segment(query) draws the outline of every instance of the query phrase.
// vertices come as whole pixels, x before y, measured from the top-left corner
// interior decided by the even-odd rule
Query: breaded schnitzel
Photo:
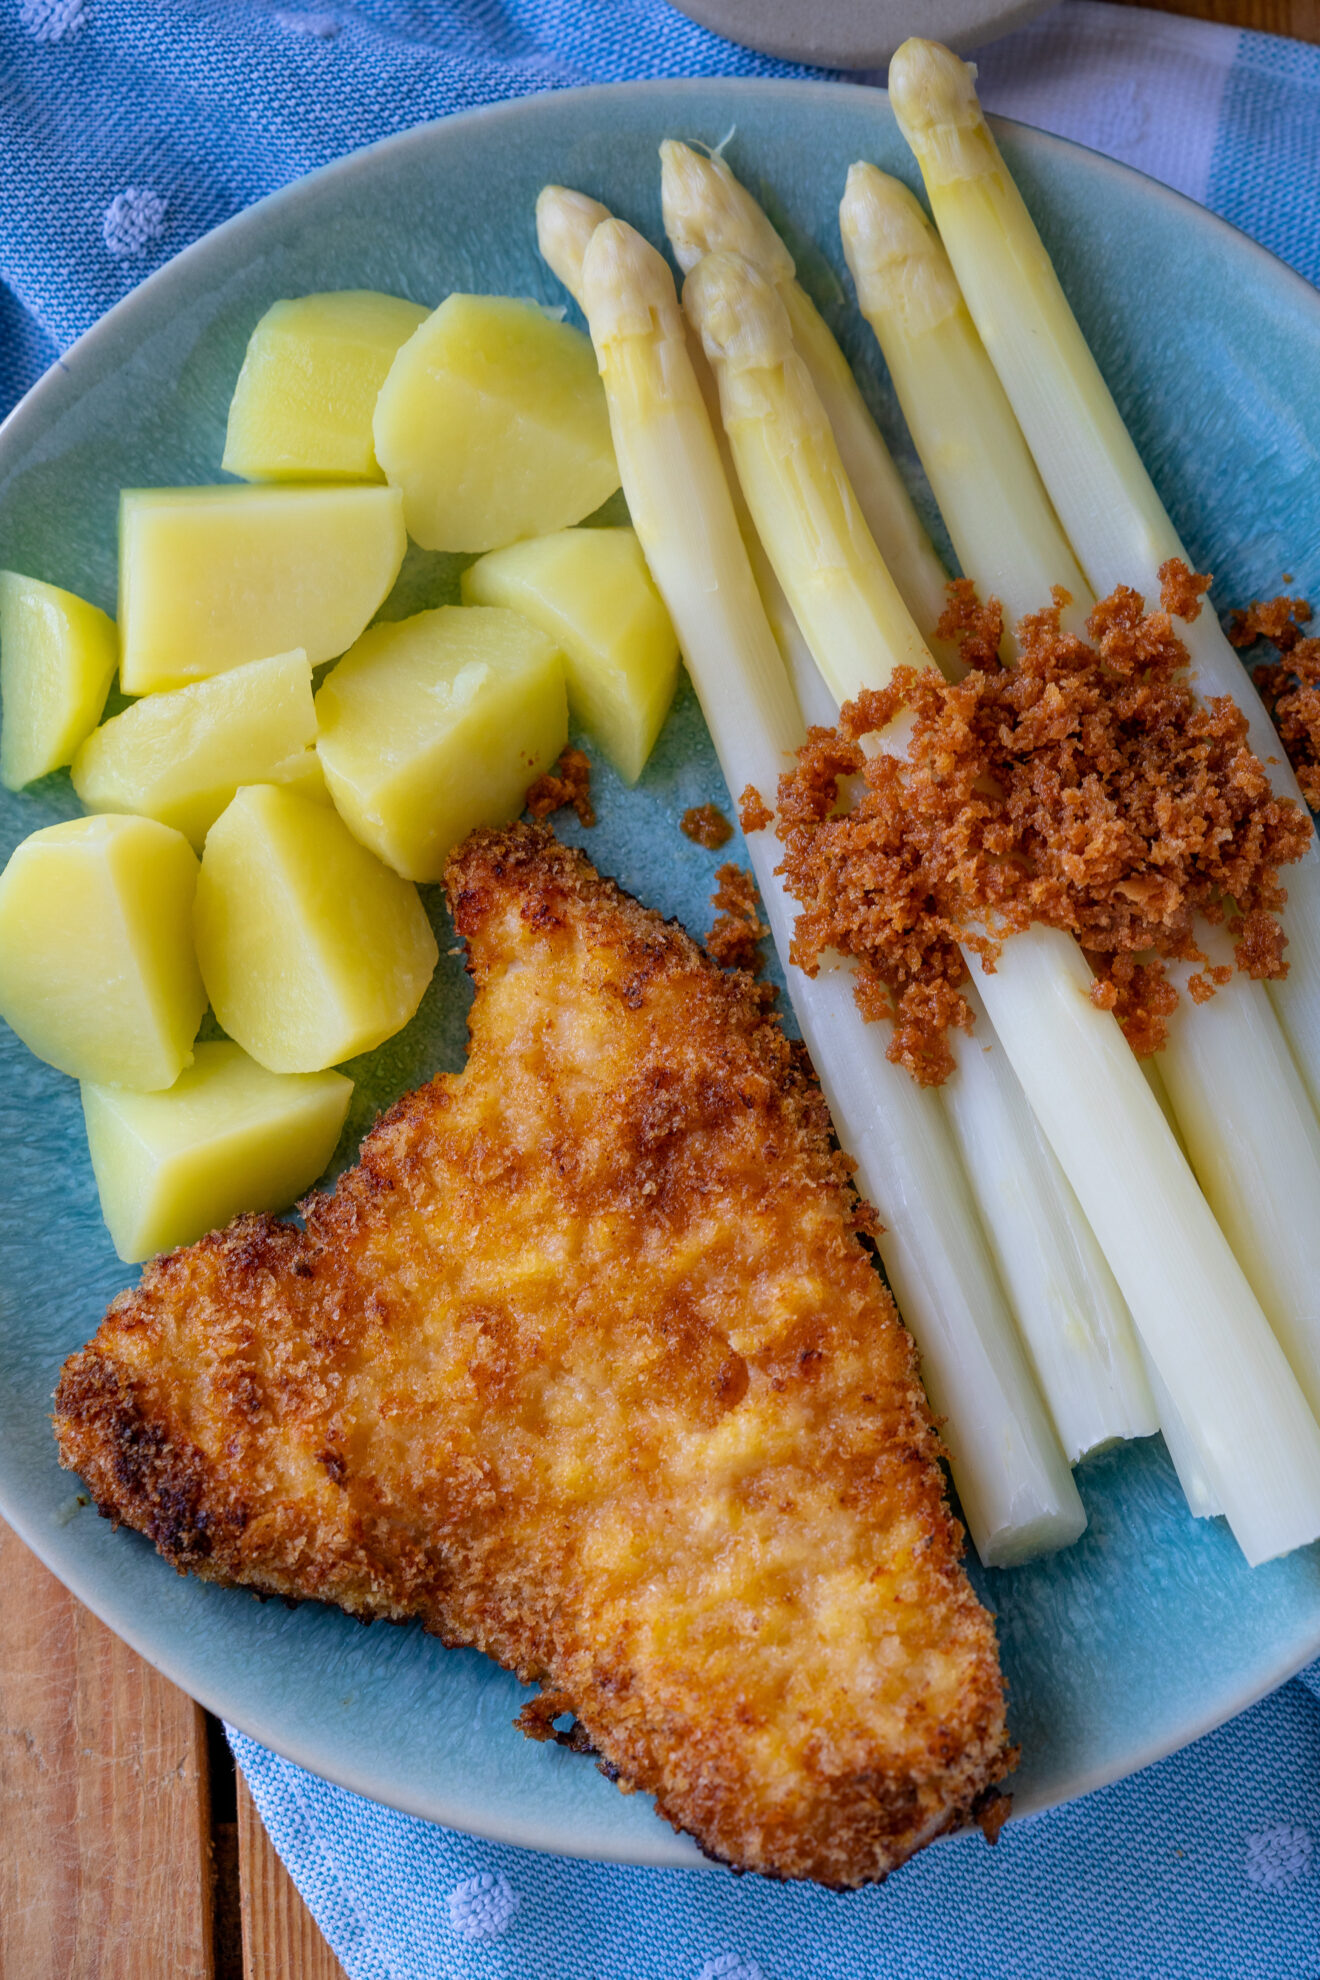
[[[519,1722],[543,1738],[562,1714],[620,1784],[650,1790],[667,1819],[733,1866],[844,1887],[878,1879],[933,1835],[987,1804],[1009,1761],[993,1624],[967,1583],[912,1345],[856,1232],[864,1216],[844,1178],[819,1091],[748,976],[720,973],[684,933],[630,899],[541,827],[478,832],[451,858],[446,881],[476,987],[468,1065],[403,1098],[365,1141],[359,1166],[304,1206],[306,1230],[255,1215],[150,1265],[60,1377],[55,1425],[63,1463],[82,1474],[103,1512],[140,1530],[181,1570],[263,1591],[335,1602],[361,1617],[419,1618],[448,1644],[473,1644],[544,1689]]]

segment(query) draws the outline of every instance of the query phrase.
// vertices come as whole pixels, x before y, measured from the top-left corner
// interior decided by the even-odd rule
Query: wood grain
[[[1320,0],[1161,0],[1160,11],[1296,38],[1310,42],[1320,41]],[[1139,0],[1120,0],[1120,4],[1139,4]]]
[[[244,1965],[244,1980],[347,1980],[344,1971],[326,1943],[270,1841],[245,1782],[238,1777],[238,1835]]]
[[[204,1715],[200,1708],[143,1662],[62,1588],[13,1534],[0,1526],[0,1980],[212,1980],[209,1823]]]

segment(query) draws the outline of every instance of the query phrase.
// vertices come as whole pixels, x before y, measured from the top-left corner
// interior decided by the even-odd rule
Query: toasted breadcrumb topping
[[[957,641],[964,664],[977,671],[994,672],[999,668],[999,649],[1004,629],[1002,606],[993,596],[983,606],[970,579],[959,578],[950,581],[947,587],[948,601],[937,627],[937,636],[945,641]]]
[[[723,847],[733,835],[733,827],[719,809],[712,802],[685,810],[680,822],[680,828],[685,835],[706,850],[715,851]]]
[[[1198,705],[1185,676],[1186,655],[1167,607],[1147,614],[1141,595],[1123,586],[1095,607],[1083,641],[1060,627],[1067,594],[1019,624],[1020,661],[1009,671],[996,660],[998,608],[954,584],[942,631],[961,640],[973,671],[953,685],[932,670],[899,669],[885,691],[866,691],[844,707],[837,730],[814,728],[780,787],[778,823],[788,887],[800,904],[791,959],[811,973],[831,947],[859,960],[856,996],[865,1016],[893,1019],[890,1056],[923,1084],[938,1084],[952,1069],[949,1027],[970,1028],[963,946],[992,970],[1001,940],[1039,921],[1075,935],[1095,973],[1093,1001],[1114,1012],[1139,1055],[1160,1049],[1177,996],[1163,965],[1172,957],[1206,964],[1193,932],[1196,915],[1230,924],[1238,967],[1259,978],[1285,974],[1279,870],[1303,854],[1313,827],[1300,806],[1274,795],[1264,768],[1247,745],[1245,720],[1227,697]],[[1164,598],[1191,614],[1209,580],[1171,563],[1161,571]],[[866,753],[861,744],[907,710],[914,728],[907,757]],[[1204,967],[1191,985],[1196,1000],[1213,995],[1220,973]]]
[[[1232,614],[1228,634],[1234,645],[1243,649],[1264,640],[1274,647],[1279,659],[1254,666],[1253,679],[1275,724],[1309,806],[1320,810],[1320,638],[1303,636],[1301,628],[1311,620],[1311,605],[1303,598],[1280,595],[1270,601],[1254,601],[1246,611]]]
[[[585,829],[597,823],[590,792],[590,762],[584,752],[572,746],[567,746],[553,769],[544,773],[527,789],[525,809],[538,823],[559,809],[572,808]]]
[[[1191,572],[1182,560],[1175,558],[1168,560],[1160,566],[1157,574],[1161,585],[1161,603],[1163,611],[1190,624],[1199,617],[1202,598],[1212,583],[1211,575]]]
[[[759,944],[768,932],[768,926],[760,919],[756,886],[751,874],[731,862],[716,869],[717,888],[710,900],[718,912],[705,945],[708,953],[720,967],[743,969],[755,974],[763,962]]]
[[[749,834],[765,828],[773,821],[774,813],[753,785],[749,784],[744,788],[738,803],[739,823],[744,834]]]

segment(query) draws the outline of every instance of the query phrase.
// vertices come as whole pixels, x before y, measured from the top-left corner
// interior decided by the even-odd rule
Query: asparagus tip
[[[740,183],[722,157],[707,154],[673,139],[661,143],[662,201],[666,229],[678,263],[687,274],[704,255],[725,251],[741,254],[776,283],[794,278],[795,261],[755,200]]]
[[[672,275],[665,260],[635,229],[617,218],[607,218],[593,231],[581,264],[582,303],[598,345],[616,335],[643,335],[656,328],[672,328],[679,322],[677,298]]]
[[[597,226],[611,217],[607,208],[585,194],[554,184],[546,184],[538,195],[536,209],[538,247],[542,257],[565,287],[580,303],[582,265],[588,244]]]
[[[771,282],[751,262],[732,252],[715,252],[701,258],[688,275],[683,289],[683,304],[712,363],[724,362],[736,371],[751,367],[768,367],[783,363],[794,347],[787,313]]]
[[[940,43],[912,36],[899,47],[890,63],[888,87],[891,104],[903,133],[912,143],[915,137],[945,125],[976,126],[983,118],[975,90],[976,65],[965,63],[951,50]]]
[[[883,172],[870,163],[858,162],[850,168],[840,208],[840,228],[849,265],[859,283],[862,271],[877,277],[892,265],[927,257],[938,251],[938,240],[917,198],[902,181]]]

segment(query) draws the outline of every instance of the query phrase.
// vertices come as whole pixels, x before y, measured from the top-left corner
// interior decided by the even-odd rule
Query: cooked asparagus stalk
[[[961,563],[984,598],[1002,586],[1019,611],[1043,604],[1054,584],[1068,588],[1083,621],[1095,603],[1037,476],[1015,417],[964,304],[942,244],[907,188],[869,165],[853,166],[840,212],[845,248],[864,313],[877,333],[916,446],[945,512]],[[1193,966],[1182,963],[1170,972],[1185,995],[1162,1055],[1163,1078],[1195,1173],[1313,1409],[1320,1415],[1320,1221],[1310,1207],[1320,1203],[1320,1130],[1264,988],[1239,974],[1201,1009],[1185,993]],[[1213,966],[1232,967],[1232,946],[1225,932],[1202,921],[1195,932]]]
[[[1149,1434],[1156,1428],[1152,1401],[1123,1303],[1052,1155],[1042,1140],[1001,1051],[960,1037],[953,1042],[959,1068],[944,1094],[970,1182],[1054,1424],[1070,1459],[1115,1438]],[[831,505],[830,529],[847,540],[850,560],[863,560],[869,573],[865,587],[821,553],[825,534],[818,530],[802,557],[814,562],[809,609],[817,650],[841,662],[831,684],[838,696],[887,677],[889,628],[901,611],[891,579],[845,476],[816,496]],[[724,166],[678,145],[662,145],[666,212],[679,259],[690,263],[699,244],[742,241],[766,280],[775,283],[794,335],[782,361],[818,376],[795,330],[802,313],[787,251],[760,211]],[[779,526],[792,530],[805,514],[791,493]],[[775,445],[775,425],[767,418],[748,441]],[[878,626],[869,616],[876,591],[884,594],[888,618]],[[928,664],[929,652],[913,638],[904,657],[913,664]],[[801,441],[818,460],[826,458],[820,432]],[[831,338],[834,363],[848,369]],[[1050,1221],[1057,1211],[1075,1227]],[[1098,1267],[1088,1286],[1087,1265]],[[773,473],[761,485],[779,485]]]
[[[724,250],[742,254],[774,284],[788,313],[795,345],[806,365],[830,421],[863,517],[925,642],[943,659],[947,656],[937,630],[946,602],[947,576],[835,337],[796,278],[794,259],[764,213],[722,158],[669,139],[660,145],[664,222],[677,261],[686,274],[704,254]]]
[[[1320,1535],[1320,1429],[1114,1018],[1090,1002],[1091,975],[1075,942],[1059,931],[1038,925],[1004,942],[994,971],[977,979],[995,1031],[1107,1259],[1161,1378],[1200,1449],[1210,1483],[1249,1562],[1257,1563]],[[912,651],[915,630],[892,589],[872,582],[873,559],[855,552],[844,471],[803,365],[794,361],[785,312],[772,287],[738,256],[713,255],[689,275],[684,297],[717,376],[724,420],[749,507],[790,603],[832,687],[852,662],[878,686]],[[853,616],[867,636],[852,647],[818,648],[817,626],[842,624],[842,610],[822,620],[815,612],[824,572],[832,602],[842,592],[845,572],[868,600]],[[846,694],[864,683],[855,673]]]
[[[972,1186],[1037,1379],[1069,1462],[1115,1441],[1152,1435],[1161,1427],[1128,1311],[1106,1260],[994,1034],[974,981],[963,987],[977,1020],[972,1036],[960,1031],[951,1036],[956,1069],[941,1089]]]
[[[1053,586],[1063,586],[1073,600],[1063,623],[1080,634],[1093,599],[1056,517],[1005,393],[978,337],[939,238],[907,186],[868,163],[853,164],[839,212],[843,245],[863,313],[875,333],[909,429],[962,568],[983,598],[997,597],[1003,607],[1010,652],[1017,650],[1012,631],[1023,616],[1048,604]]]
[[[1005,1565],[1069,1543],[1085,1526],[1085,1513],[1021,1352],[937,1097],[919,1090],[885,1058],[883,1039],[860,1019],[845,968],[810,979],[788,963],[793,909],[776,874],[774,841],[763,829],[749,834],[749,850],[798,1018],[840,1132],[885,1225],[880,1251],[901,1309],[917,1340],[932,1404],[944,1418],[954,1474],[972,1537],[983,1560]],[[619,467],[632,518],[674,622],[730,788],[772,794],[803,729],[748,563],[666,264],[632,229],[612,220],[596,229],[582,265],[582,296],[605,383]]]
[[[831,701],[754,527],[727,454],[727,444],[719,420],[716,387],[698,340],[690,339],[689,350],[721,457],[735,512],[767,618],[788,671],[805,723],[831,726],[837,717],[837,707]],[[538,246],[544,259],[581,308],[582,263],[593,231],[602,221],[612,217],[607,208],[587,195],[555,185],[546,185],[537,199]]]
[[[961,290],[1076,556],[1097,597],[1123,583],[1157,596],[1161,565],[1187,556],[1081,332],[1042,242],[993,138],[975,94],[972,69],[940,44],[913,38],[897,51],[889,72],[890,103],[921,168],[931,206]],[[1288,975],[1269,990],[1314,1105],[1320,1108],[1320,852],[1315,843],[1289,876]],[[1244,669],[1211,610],[1204,609],[1184,633],[1198,693],[1231,696],[1247,720],[1252,748],[1267,768],[1276,791],[1301,802],[1300,790],[1281,743]]]

